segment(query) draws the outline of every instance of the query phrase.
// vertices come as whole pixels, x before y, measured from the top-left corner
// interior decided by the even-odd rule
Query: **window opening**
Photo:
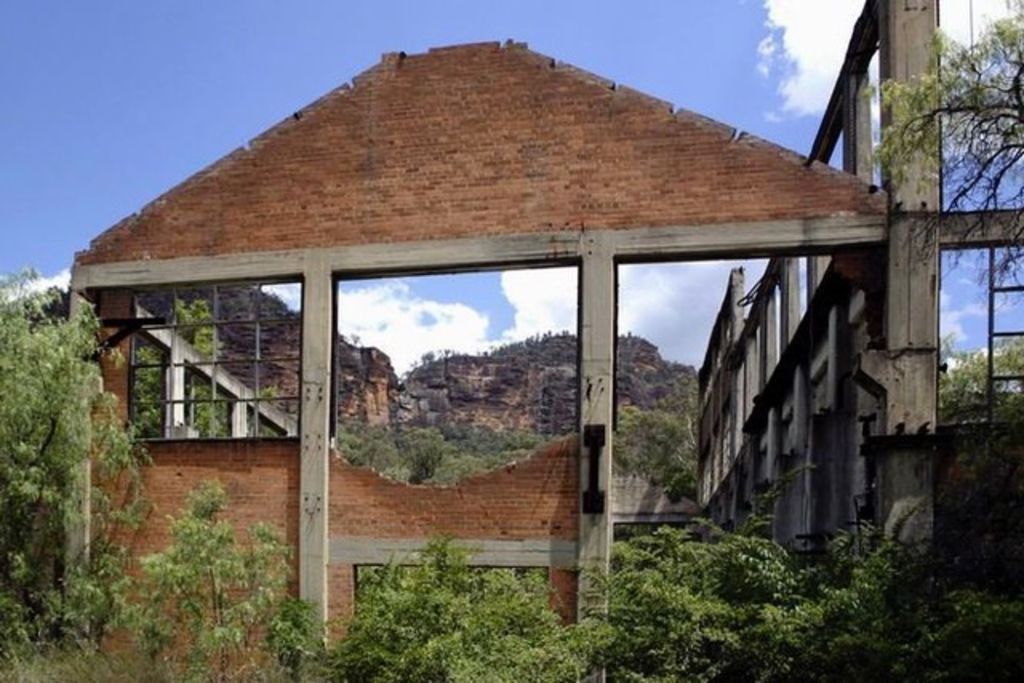
[[[136,317],[163,317],[168,324],[145,328],[134,336],[131,355],[130,396],[132,421],[139,436],[147,439],[204,438],[286,437],[298,434],[301,319],[301,284],[294,282],[263,282],[144,290],[135,293]]]
[[[334,351],[335,431],[339,452],[352,464],[369,467],[390,478],[416,484],[448,484],[530,455],[548,442],[577,431],[578,345],[576,336],[578,273],[577,267],[546,267],[510,270],[345,279],[337,281],[337,319]]]

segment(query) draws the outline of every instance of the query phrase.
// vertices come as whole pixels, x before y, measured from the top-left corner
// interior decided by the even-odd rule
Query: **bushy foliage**
[[[565,626],[549,605],[549,588],[544,577],[507,570],[476,570],[468,565],[468,552],[444,541],[435,541],[423,552],[420,565],[409,567],[392,565],[361,577],[356,614],[348,626],[346,635],[329,654],[329,669],[332,680],[356,682],[457,681],[531,682],[578,681],[587,671],[602,630],[598,624]]]
[[[264,638],[282,603],[289,570],[289,550],[269,525],[257,524],[249,528],[244,541],[236,538],[233,526],[221,517],[228,499],[220,484],[206,481],[190,494],[184,514],[171,522],[171,543],[166,550],[141,559],[142,577],[137,587],[138,599],[130,620],[141,649],[185,678],[199,680],[229,680],[271,666],[278,653],[288,660],[295,655],[298,647],[291,635],[285,638],[283,622],[270,632],[277,640]],[[274,654],[269,647],[274,642],[282,648]],[[289,615],[278,615],[279,623]]]
[[[935,549],[941,559],[940,565],[943,575],[960,584],[1001,591],[1016,590],[1024,581],[1024,448],[1024,394],[1014,382],[994,393],[992,423],[987,422],[988,360],[984,351],[953,351],[947,345],[943,355],[948,368],[940,380],[939,405],[941,422],[952,426],[947,465],[936,501]],[[996,373],[1008,375],[1024,375],[1024,347],[1019,340],[999,340],[993,355]]]
[[[964,590],[951,590],[938,579],[929,557],[918,550],[877,539],[873,548],[849,538],[835,542],[826,556],[813,560],[797,556],[766,538],[740,534],[719,534],[713,543],[698,541],[679,530],[663,529],[653,535],[617,545],[608,586],[610,601],[609,621],[614,635],[604,656],[611,681],[734,681],[1015,680],[1024,674],[1024,662],[1018,656],[1017,644],[1024,633],[1024,599]]]
[[[152,660],[138,652],[112,653],[74,648],[55,649],[45,648],[32,655],[5,663],[5,668],[0,669],[0,683],[174,683],[174,677],[164,666],[156,665]]]
[[[267,644],[277,660],[278,664],[296,680],[302,680],[304,675],[310,671],[315,671],[324,654],[324,629],[312,604],[298,598],[286,598],[280,604],[269,625],[267,635]]]
[[[143,456],[117,418],[113,396],[103,393],[96,363],[98,322],[87,307],[69,321],[49,316],[58,293],[32,293],[32,274],[0,278],[0,659],[11,656],[31,645],[60,641],[83,642],[99,640],[124,606],[124,550],[113,542],[112,527],[133,521],[132,495],[125,497],[126,506],[112,504],[106,484],[118,479],[122,491],[133,491],[131,481]],[[91,551],[87,557],[68,544],[68,529],[82,525],[82,495],[84,464],[91,459],[94,485],[91,495],[93,509]]]

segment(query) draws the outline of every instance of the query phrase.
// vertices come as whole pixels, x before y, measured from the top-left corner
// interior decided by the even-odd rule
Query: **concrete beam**
[[[328,555],[329,443],[332,329],[334,293],[333,275],[323,262],[311,265],[304,273],[303,289],[300,445],[299,592],[301,598],[313,604],[320,619],[326,621],[328,616],[327,567]]]
[[[1024,232],[1024,215],[1020,211],[1008,210],[1007,211],[965,212],[934,214],[902,214],[899,220],[908,222],[938,224],[940,247],[944,249],[959,249],[980,248],[1019,243]]]
[[[661,259],[705,257],[715,256],[719,258],[769,256],[830,251],[838,248],[882,244],[885,240],[884,230],[885,216],[871,216],[853,215],[803,219],[729,223],[611,231],[616,257],[623,259],[637,259],[652,258]]]
[[[577,544],[573,541],[558,539],[529,539],[519,540],[497,539],[458,539],[457,544],[473,552],[469,559],[470,566],[495,567],[537,567],[572,568],[576,566],[577,556]],[[417,564],[420,560],[419,555],[429,542],[427,538],[400,539],[356,537],[335,537],[330,539],[330,564],[381,565],[393,562],[399,564]]]
[[[629,260],[658,259],[663,260],[710,257],[743,257],[832,250],[837,248],[885,243],[885,216],[853,216],[606,230],[565,231],[519,235],[271,251],[251,252],[219,256],[130,261],[74,266],[72,273],[72,287],[80,291],[88,288],[131,287],[236,280],[299,277],[308,267],[325,265],[332,272],[345,275],[437,271],[564,262],[572,262],[580,257],[581,237],[593,236],[608,246],[617,258]]]

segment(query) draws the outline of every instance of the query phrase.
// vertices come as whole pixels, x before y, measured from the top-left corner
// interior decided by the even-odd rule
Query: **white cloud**
[[[619,270],[619,331],[642,336],[658,346],[663,357],[696,366],[702,362],[711,329],[724,297],[730,269],[742,265],[745,269],[747,290],[761,277],[766,261],[710,261],[690,263],[622,266]]]
[[[525,270],[506,271],[501,274],[501,286],[503,294],[515,311],[513,326],[502,333],[502,341],[513,341],[548,332],[575,331],[577,326],[577,305],[578,271],[574,268],[549,268]]]
[[[577,271],[574,267],[507,271],[501,273],[501,291],[513,310],[513,322],[506,330],[489,330],[490,319],[487,313],[465,304],[440,302],[416,295],[414,278],[370,281],[363,285],[349,282],[339,294],[339,330],[349,338],[357,337],[361,345],[378,347],[389,355],[399,375],[407,371],[426,352],[446,349],[474,354],[500,344],[547,332],[574,331],[577,325]],[[766,261],[726,261],[624,266],[619,269],[619,332],[640,335],[656,344],[665,358],[696,365],[702,362],[706,343],[723,298],[730,269],[743,264],[746,270],[746,283],[749,290],[761,275]]]
[[[758,46],[758,72],[766,77],[780,79],[778,91],[782,99],[782,113],[796,117],[823,113],[842,62],[853,26],[863,6],[863,0],[763,0],[768,17],[766,23],[769,33]],[[779,117],[779,112],[770,112],[770,116]]]
[[[778,92],[782,99],[781,111],[768,111],[765,116],[771,121],[779,121],[783,115],[798,116],[816,115],[823,112],[838,74],[855,21],[863,6],[863,0],[764,0],[768,34],[758,45],[757,71],[765,78],[779,79]],[[940,20],[943,31],[957,41],[967,44],[994,20],[1008,16],[1011,12],[1009,0],[940,0]]]
[[[944,33],[951,38],[965,45],[971,44],[972,36],[975,41],[986,26],[990,25],[994,20],[1006,17],[1010,14],[1009,3],[1005,0],[942,0],[940,4],[940,25]]]
[[[983,319],[987,317],[987,307],[981,303],[968,303],[958,308],[952,308],[952,301],[949,295],[943,292],[940,296],[940,311],[939,315],[940,325],[940,333],[941,337],[952,336],[954,343],[959,345],[965,343],[968,336],[965,332],[964,325],[965,320],[972,318],[979,318]]]
[[[39,292],[46,291],[54,287],[63,290],[69,289],[70,283],[70,269],[66,268],[51,276],[47,277],[41,276],[30,281],[27,288],[30,292]]]
[[[40,276],[33,271],[23,271],[18,273],[8,274],[0,273],[0,284],[4,291],[0,293],[4,300],[11,301],[36,293],[45,292],[55,287],[62,290],[67,290],[70,285],[70,269],[66,268],[49,277]]]
[[[489,322],[488,316],[464,304],[439,302],[418,297],[405,281],[391,280],[360,287],[346,287],[338,293],[338,331],[351,338],[357,336],[361,345],[378,347],[389,355],[396,371],[401,374],[407,371],[425,352],[445,350],[469,353],[480,352],[490,345],[487,334]]]

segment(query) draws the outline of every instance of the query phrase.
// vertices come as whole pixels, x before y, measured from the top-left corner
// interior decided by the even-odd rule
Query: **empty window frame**
[[[140,438],[151,439],[290,437],[298,434],[298,420],[301,341],[301,284],[296,282],[249,282],[243,283],[164,288],[135,292],[135,316],[142,318],[159,318],[164,322],[146,327],[134,335],[131,353],[130,400],[132,422]]]
[[[940,302],[940,334],[942,338],[942,374],[939,385],[939,422],[951,424],[1005,420],[1024,405],[1024,273],[1021,267],[1021,251],[1015,248],[982,248],[943,251]]]
[[[337,286],[337,322],[334,352],[334,405],[336,437],[340,452],[353,464],[369,467],[390,478],[417,484],[446,484],[527,456],[553,438],[577,431],[578,345],[576,337],[578,268],[572,267],[539,267],[521,269],[339,279]]]

